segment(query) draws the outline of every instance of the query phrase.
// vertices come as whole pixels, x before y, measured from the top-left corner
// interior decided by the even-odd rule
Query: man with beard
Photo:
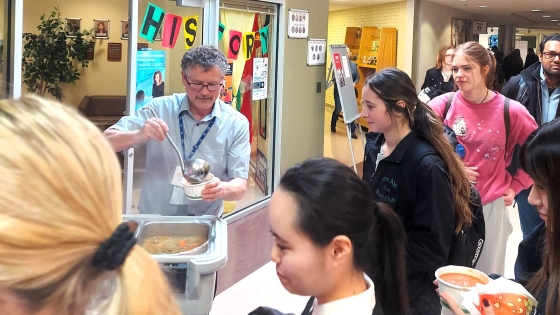
[[[238,200],[242,198],[247,186],[250,152],[248,119],[236,110],[219,99],[220,93],[228,66],[226,57],[215,46],[200,46],[185,52],[181,65],[181,77],[186,93],[174,94],[153,99],[141,109],[120,119],[118,123],[106,130],[104,135],[116,152],[146,143],[146,162],[145,179],[140,196],[139,209],[140,213],[168,215],[213,215],[220,216],[223,211],[222,200]],[[202,192],[202,200],[191,200],[186,198],[180,180],[182,176],[179,160],[171,144],[165,140],[167,132],[177,145],[185,161],[191,159],[203,159],[210,165],[214,180],[207,184]],[[145,107],[151,107],[157,114],[159,118],[155,118]]]
[[[524,104],[539,126],[560,117],[560,109],[559,105],[560,95],[560,34],[553,34],[545,37],[540,44],[540,50],[538,54],[540,61],[527,68],[517,76],[513,77],[506,83],[501,92],[505,96]],[[538,213],[527,201],[531,187],[521,192],[516,196],[521,226],[524,237],[528,235],[534,228],[542,222]],[[510,169],[513,173],[516,169],[515,165]]]

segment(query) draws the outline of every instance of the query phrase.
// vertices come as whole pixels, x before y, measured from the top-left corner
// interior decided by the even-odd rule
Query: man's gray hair
[[[183,56],[181,64],[182,71],[186,74],[187,70],[191,69],[195,66],[200,66],[206,71],[208,71],[214,67],[216,67],[225,75],[228,69],[228,65],[227,60],[225,56],[217,47],[209,45],[201,45],[190,50],[186,52]]]

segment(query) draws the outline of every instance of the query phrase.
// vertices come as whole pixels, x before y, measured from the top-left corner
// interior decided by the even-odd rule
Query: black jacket
[[[526,69],[536,63],[539,62],[539,57],[535,54],[527,54],[524,66],[524,69]]]
[[[421,88],[422,91],[427,87],[433,88],[431,92],[427,94],[430,98],[434,98],[440,95],[448,92],[452,92],[454,89],[454,81],[452,76],[450,77],[448,82],[444,82],[444,79],[440,69],[432,68],[427,70],[424,83]]]
[[[524,70],[521,74],[510,79],[504,86],[500,92],[506,97],[517,101],[524,105],[532,116],[535,118],[536,122],[539,126],[542,124],[542,119],[543,115],[542,110],[542,88],[540,80],[541,63],[539,62]],[[560,107],[559,105],[555,118],[560,118]]]
[[[383,134],[366,133],[366,141],[363,178],[369,183],[373,189],[375,199],[389,204],[401,218],[408,240],[406,251],[407,255],[406,259],[407,277],[409,298],[412,302],[421,291],[435,289],[432,282],[435,278],[434,272],[440,267],[444,266],[447,260],[454,231],[455,224],[454,201],[449,175],[445,164],[435,149],[427,141],[421,139],[414,130],[402,140],[391,154],[380,162],[376,173],[375,168],[375,163],[384,139]]]
[[[516,281],[525,286],[536,272],[540,270],[543,264],[542,257],[544,246],[546,227],[544,222],[542,222],[525,238],[523,239],[518,248],[518,256],[514,268]],[[545,315],[547,296],[548,284],[543,291],[536,298],[538,302],[537,311],[536,315]]]

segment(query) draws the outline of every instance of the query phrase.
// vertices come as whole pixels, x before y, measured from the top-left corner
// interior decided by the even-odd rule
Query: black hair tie
[[[100,244],[98,249],[94,255],[92,262],[92,265],[109,271],[115,270],[123,264],[128,254],[136,243],[136,238],[135,240],[134,235],[130,230],[128,224],[122,222],[108,240]]]

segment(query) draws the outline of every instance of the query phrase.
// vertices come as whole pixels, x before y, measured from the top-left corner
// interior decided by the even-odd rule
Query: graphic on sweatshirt
[[[452,128],[456,135],[459,136],[464,137],[467,135],[468,131],[467,125],[465,120],[463,116],[458,116],[454,122]]]

